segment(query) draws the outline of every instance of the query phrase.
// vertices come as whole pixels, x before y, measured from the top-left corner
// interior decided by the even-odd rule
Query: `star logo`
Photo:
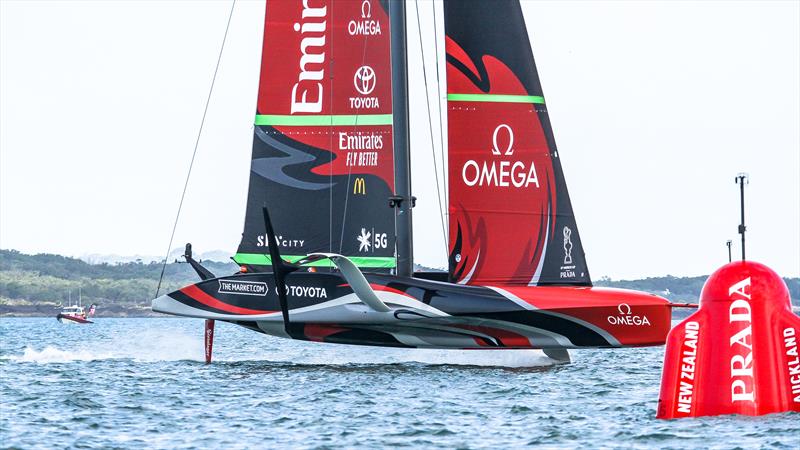
[[[359,243],[359,251],[363,252],[365,251],[369,251],[371,246],[370,237],[371,239],[371,232],[369,232],[364,228],[362,228],[360,236],[356,237]]]

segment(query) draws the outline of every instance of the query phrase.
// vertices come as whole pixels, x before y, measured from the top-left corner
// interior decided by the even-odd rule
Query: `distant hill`
[[[697,302],[704,284],[708,276],[686,277],[675,277],[670,275],[662,277],[654,277],[636,280],[625,280],[613,281],[606,277],[594,281],[594,286],[599,286],[638,290],[656,294],[673,301]],[[790,296],[794,305],[800,305],[800,278],[783,278],[790,292]]]
[[[51,254],[27,255],[14,250],[0,250],[0,315],[53,315],[60,304],[66,303],[70,295],[76,300],[80,288],[83,304],[98,303],[98,315],[151,315],[150,302],[155,294],[162,268],[161,263],[136,261],[130,262],[90,264],[80,259]],[[616,281],[604,278],[595,281],[595,285],[640,290],[654,293],[675,301],[696,302],[706,277],[680,277],[667,276],[633,280],[622,280]],[[172,262],[166,265],[160,293],[168,292],[198,281],[198,277],[188,264]],[[234,274],[239,268],[232,262],[203,261],[203,264],[216,275]],[[800,278],[785,279],[795,304],[800,305]],[[427,269],[417,265],[417,270]]]
[[[152,262],[147,263],[139,262],[90,264],[80,259],[50,254],[27,255],[14,250],[0,250],[0,315],[23,314],[48,315],[71,296],[75,300],[80,290],[84,304],[96,303],[102,306],[98,310],[99,315],[111,313],[118,315],[133,314],[137,315],[148,314],[150,302],[155,294],[163,264]],[[198,277],[188,264],[172,262],[166,265],[160,292],[168,292],[197,281]],[[203,261],[204,266],[216,274],[231,274],[239,269],[233,262]]]
[[[151,255],[129,255],[107,254],[92,253],[90,254],[83,254],[75,257],[90,264],[102,264],[104,263],[111,264],[139,262],[146,264],[153,262],[158,262],[163,261],[163,255],[159,256]],[[233,255],[229,252],[218,250],[213,250],[206,252],[195,252],[193,256],[197,259],[221,262],[228,262]],[[167,258],[168,261],[173,261],[181,258],[184,252],[184,247],[177,247],[171,250]]]

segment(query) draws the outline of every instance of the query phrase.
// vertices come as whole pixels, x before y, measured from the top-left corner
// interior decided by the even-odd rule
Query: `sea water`
[[[537,351],[458,351],[373,348],[293,341],[266,336],[229,324],[217,323],[213,364],[203,364],[203,321],[190,319],[97,319],[95,325],[62,325],[53,318],[25,319],[0,318],[0,447],[7,448],[424,448],[615,447],[642,448],[753,447],[800,448],[800,414],[791,413],[754,417],[733,416],[665,421],[654,419],[664,347],[632,349],[571,351],[573,363],[557,365]]]

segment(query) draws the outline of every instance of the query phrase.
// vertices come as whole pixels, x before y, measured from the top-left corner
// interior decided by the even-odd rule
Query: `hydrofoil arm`
[[[329,260],[337,267],[356,295],[362,302],[377,312],[388,312],[392,310],[379,298],[371,287],[363,274],[355,264],[345,256],[331,253],[312,253],[296,264],[301,265],[325,259]]]

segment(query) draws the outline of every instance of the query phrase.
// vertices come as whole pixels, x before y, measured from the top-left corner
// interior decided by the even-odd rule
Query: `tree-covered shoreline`
[[[28,255],[14,250],[0,250],[0,316],[45,316],[54,315],[61,304],[66,304],[71,295],[74,302],[80,289],[83,304],[98,303],[98,316],[143,316],[154,315],[149,307],[157,287],[163,264],[156,262],[135,262],[112,264],[90,264],[79,259],[51,254]],[[707,276],[687,277],[668,276],[633,280],[611,280],[605,277],[595,280],[595,286],[601,286],[640,290],[657,294],[674,301],[696,302]],[[172,262],[166,265],[160,292],[168,292],[198,281],[197,276],[188,264]],[[235,273],[238,267],[232,262],[204,261],[204,265],[216,275]],[[800,305],[800,278],[785,278],[794,305]]]
[[[55,313],[61,304],[67,304],[70,297],[76,302],[80,291],[83,304],[98,303],[98,316],[136,316],[151,315],[150,302],[156,292],[163,265],[156,262],[144,263],[140,261],[114,264],[90,264],[79,259],[51,254],[27,255],[14,250],[0,250],[0,316],[47,316]],[[168,292],[198,281],[197,276],[188,264],[172,262],[166,265],[160,291]],[[236,272],[237,266],[232,262],[205,261],[204,265],[218,275]]]

